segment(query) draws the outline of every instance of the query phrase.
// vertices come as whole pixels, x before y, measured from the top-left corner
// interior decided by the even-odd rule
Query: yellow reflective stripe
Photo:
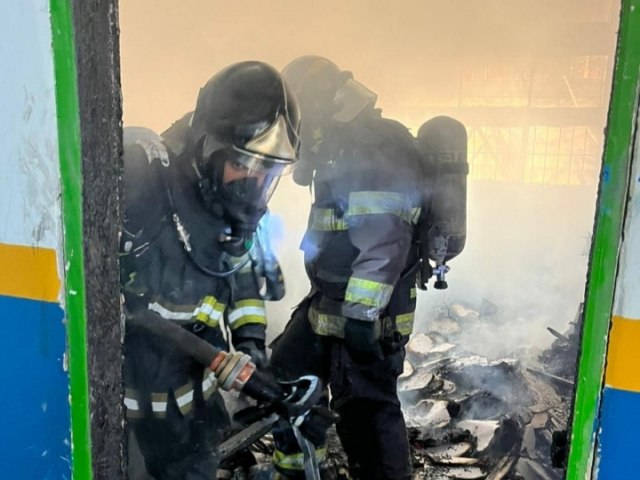
[[[346,318],[341,316],[322,313],[313,307],[309,308],[309,321],[315,333],[325,336],[332,336],[340,338],[344,338],[344,330]]]
[[[232,329],[236,329],[244,325],[251,324],[257,324],[266,325],[267,323],[264,301],[257,299],[248,299],[244,300],[235,301],[234,308],[228,313],[227,322]]]
[[[310,307],[308,317],[313,330],[316,334],[326,336],[331,336],[339,338],[344,338],[344,329],[346,321],[346,317],[338,315],[327,314],[319,311],[314,307]],[[375,335],[378,339],[380,336],[380,322],[375,322]]]
[[[248,324],[254,324],[267,325],[267,321],[265,316],[257,315],[243,315],[241,318],[233,322],[230,326],[232,330],[234,330]]]
[[[414,312],[398,315],[395,320],[397,331],[402,335],[409,335],[412,333],[415,315]]]
[[[304,457],[303,453],[299,452],[291,454],[286,454],[276,448],[273,455],[273,464],[278,467],[285,470],[304,470]],[[315,456],[317,461],[321,462],[325,459],[327,448],[325,447],[315,448]]]
[[[124,403],[126,410],[126,418],[142,418],[143,415],[141,409],[137,391],[133,389],[125,389]],[[167,393],[151,393],[151,402],[152,414],[157,417],[162,418],[166,416],[168,397]]]
[[[125,417],[129,420],[145,418],[143,412],[139,409],[139,405],[137,400],[131,399],[126,397],[124,398],[125,412]]]
[[[345,317],[337,315],[333,315],[320,312],[315,308],[311,307],[308,314],[308,318],[314,332],[319,335],[326,336],[331,336],[339,338],[344,338],[344,329],[346,321]],[[392,326],[394,323],[398,332],[403,335],[409,335],[413,332],[414,319],[415,315],[413,311],[395,316],[395,322],[391,322],[390,317],[386,317],[381,321],[385,328],[385,335],[392,334]],[[380,322],[375,322],[375,334],[376,338],[380,338]]]
[[[349,196],[349,205],[346,213],[346,217],[350,217],[358,215],[392,214],[398,216],[408,222],[412,222],[413,218],[413,209],[409,204],[407,196],[403,194],[395,192],[363,191],[359,192],[351,192]]]
[[[213,296],[206,296],[198,307],[194,307],[191,305],[174,305],[168,302],[155,301],[148,304],[148,309],[157,313],[163,318],[180,322],[188,322],[195,319],[206,324],[211,327],[217,327],[225,309],[225,304],[221,303]]]
[[[338,217],[334,208],[322,208],[312,207],[309,219],[309,230],[328,232],[345,231],[349,228],[345,217]],[[415,207],[408,210],[402,208],[391,211],[380,209],[372,210],[369,205],[359,206],[357,204],[351,208],[347,214],[354,215],[386,213],[390,213],[398,215],[404,220],[417,225],[422,209],[419,207]],[[388,191],[383,194],[388,195]]]
[[[410,299],[413,299],[417,297],[417,291],[416,287],[412,287],[410,291]]]
[[[310,212],[309,225],[309,230],[324,231],[346,231],[348,228],[345,218],[338,218],[334,209],[330,208],[320,208],[312,207]]]
[[[168,396],[166,393],[151,393],[151,401],[152,411],[154,415],[160,418],[166,417],[167,404]]]
[[[184,416],[191,411],[193,407],[194,393],[194,386],[192,382],[188,382],[179,388],[173,390],[173,394],[177,407]],[[127,410],[126,414],[127,418],[140,418],[144,415],[141,411],[139,397],[137,390],[125,387],[124,404]],[[151,399],[152,414],[156,417],[162,418],[166,416],[169,396],[167,392],[159,393],[152,391],[150,401]],[[214,372],[205,369],[203,373],[202,388],[203,396],[205,400],[209,399],[217,389],[218,385]]]
[[[243,299],[245,300],[240,300],[234,301],[234,305],[235,307],[234,309],[246,307],[260,307],[264,308],[264,301],[260,299]]]
[[[352,276],[349,280],[345,296],[345,302],[357,303],[371,307],[382,309],[386,307],[391,297],[393,290],[393,286],[383,283],[370,280],[362,279]]]
[[[226,307],[226,305],[220,302],[214,296],[206,296],[203,300],[202,304],[198,307],[194,313],[194,317],[199,321],[213,328],[217,327]]]

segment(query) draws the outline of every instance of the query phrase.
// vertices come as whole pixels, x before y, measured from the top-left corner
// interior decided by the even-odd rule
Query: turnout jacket
[[[240,257],[232,257],[224,251],[219,241],[226,228],[224,222],[204,209],[200,202],[196,188],[187,178],[191,157],[187,148],[176,155],[159,136],[145,129],[134,129],[125,133],[123,192],[123,228],[120,251],[121,261],[121,284],[127,315],[133,315],[147,310],[179,324],[222,348],[226,347],[221,327],[226,325],[233,341],[250,338],[264,341],[266,322],[264,302],[260,292],[263,282],[260,272],[263,256],[255,249]],[[125,363],[125,383],[128,390],[124,400],[129,414],[139,410],[139,395],[161,398],[153,403],[153,412],[162,416],[168,395],[173,396],[183,413],[189,411],[194,385],[201,378],[205,399],[215,386],[214,376],[169,345],[148,341],[139,334],[125,342],[125,350],[133,360]],[[233,274],[215,276],[212,272],[227,272],[235,270]]]
[[[309,317],[316,334],[343,337],[345,318],[373,321],[379,320],[384,333],[390,328],[406,336],[411,332],[415,307],[415,270],[418,260],[414,232],[420,209],[420,158],[408,129],[397,122],[382,118],[374,112],[368,112],[348,123],[335,125],[327,134],[319,148],[320,161],[313,180],[314,198],[307,229],[302,244],[307,272],[315,292]]]

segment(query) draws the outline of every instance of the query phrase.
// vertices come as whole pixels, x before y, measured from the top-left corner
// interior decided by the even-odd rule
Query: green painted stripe
[[[62,186],[65,264],[67,268],[65,277],[68,347],[71,399],[72,459],[72,478],[78,480],[92,479],[88,384],[85,292],[84,285],[84,257],[83,252],[81,148],[76,63],[71,0],[51,0],[50,4],[54,61],[60,167]]]
[[[585,309],[572,427],[566,480],[583,480],[590,477],[593,457],[608,332],[611,318],[616,272],[626,196],[628,187],[638,94],[640,62],[640,0],[623,0],[617,51],[599,191],[586,294]]]

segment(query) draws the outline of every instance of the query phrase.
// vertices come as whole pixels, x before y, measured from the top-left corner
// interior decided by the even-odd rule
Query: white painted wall
[[[11,253],[14,245],[53,250],[56,254],[59,279],[63,278],[61,266],[63,260],[60,173],[51,26],[49,0],[1,0],[0,5],[0,247]],[[66,344],[65,314],[62,303],[36,297],[21,298],[20,292],[0,290],[0,381],[3,391],[14,391],[16,395],[3,395],[0,399],[0,423],[10,435],[0,435],[0,462],[2,478],[56,479],[71,478],[71,448],[69,396],[69,377],[64,367]],[[42,276],[41,266],[47,270],[47,282],[55,282],[50,276],[51,265],[23,264],[19,264],[0,263],[0,279],[11,281],[17,275],[27,279]],[[64,289],[60,281],[59,298],[63,298]]]
[[[60,201],[59,170],[51,28],[49,17],[49,0],[4,0],[0,5],[0,153],[0,243],[59,248],[60,226]]]

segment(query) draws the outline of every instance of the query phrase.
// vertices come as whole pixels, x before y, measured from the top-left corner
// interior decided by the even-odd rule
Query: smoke
[[[296,185],[291,176],[282,178],[270,202],[270,209],[280,228],[280,232],[277,232],[271,242],[284,274],[286,294],[281,302],[267,302],[267,311],[269,322],[267,333],[269,339],[280,333],[291,316],[292,311],[310,290],[310,284],[304,269],[302,252],[299,248],[306,226],[311,203],[311,194],[309,189]]]
[[[459,107],[536,105],[538,89],[555,80],[562,105],[582,104],[588,99],[600,110],[576,125],[588,125],[594,133],[603,131],[609,86],[607,82],[615,38],[617,1],[580,2],[571,0],[470,1],[404,0],[393,2],[366,0],[303,2],[288,0],[223,2],[219,0],[140,0],[120,3],[121,51],[124,125],[144,125],[160,132],[193,107],[199,89],[214,73],[233,62],[253,59],[265,61],[280,69],[295,57],[307,54],[325,55],[344,69],[352,71],[356,79],[378,94],[378,104],[387,116],[398,120],[414,130],[426,119]],[[497,306],[506,326],[498,331],[483,323],[471,324],[468,341],[481,353],[491,356],[516,351],[526,345],[546,346],[552,339],[545,326],[563,331],[572,319],[583,295],[586,275],[588,240],[592,227],[595,198],[594,186],[557,186],[470,181],[468,192],[468,234],[466,250],[450,263],[449,290],[430,290],[419,295],[416,329],[425,328],[436,308],[459,301],[478,309],[484,298]],[[278,333],[309,288],[299,248],[311,200],[308,189],[294,185],[291,178],[284,178],[269,205],[281,228],[273,242],[286,278],[287,295],[283,301],[269,304],[271,338]],[[573,68],[555,79],[553,67],[543,71],[528,90],[529,65],[545,65],[570,56],[599,55],[598,71]],[[484,117],[459,118],[469,125],[490,125],[504,121],[485,111]],[[570,25],[595,24],[588,35],[577,35]],[[591,172],[590,184],[595,184],[597,172]],[[583,72],[598,76],[593,83]],[[485,90],[474,90],[474,85],[486,86]],[[600,149],[602,134],[595,141]],[[509,91],[499,90],[506,82]]]
[[[449,289],[442,290],[431,289],[420,294],[416,330],[428,330],[435,311],[443,306],[458,303],[482,313],[482,302],[490,302],[496,310],[488,321],[482,319],[466,321],[468,349],[491,358],[507,355],[526,356],[528,347],[546,348],[554,338],[545,328],[549,326],[563,332],[575,318],[578,307],[583,298],[586,279],[588,258],[586,254],[593,220],[595,201],[595,187],[573,187],[477,182],[472,182],[469,187],[467,246],[461,255],[450,262],[451,270],[448,276]]]
[[[447,277],[449,289],[435,290],[431,281],[427,292],[419,292],[415,331],[430,330],[429,322],[438,317],[437,312],[444,307],[459,303],[480,313],[485,302],[494,305],[496,309],[490,320],[465,321],[468,329],[463,336],[467,350],[493,358],[507,355],[530,356],[547,347],[554,339],[546,327],[563,332],[574,319],[579,305],[583,298],[586,279],[589,244],[595,205],[595,186],[574,187],[478,182],[470,182],[468,192],[467,244],[465,250],[449,263],[451,268]],[[306,294],[309,288],[299,247],[306,224],[311,197],[308,189],[295,185],[291,178],[284,178],[269,205],[274,215],[281,222],[272,244],[285,272],[287,295],[283,301],[269,304],[270,322],[269,335],[276,335],[288,319],[293,308]]]

